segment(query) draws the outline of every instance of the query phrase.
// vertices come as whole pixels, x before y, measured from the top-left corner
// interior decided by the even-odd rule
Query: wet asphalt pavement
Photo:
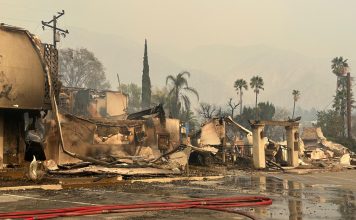
[[[250,174],[242,172],[219,180],[209,181],[199,181],[189,182],[185,181],[170,183],[145,183],[123,184],[102,188],[87,188],[69,189],[57,191],[35,190],[0,192],[0,212],[67,207],[101,204],[128,203],[133,203],[145,201],[171,201],[194,198],[215,197],[224,197],[244,195],[259,195],[273,198],[272,206],[241,209],[261,219],[356,219],[356,169],[339,172],[328,172],[302,175],[274,173],[258,173]],[[205,210],[189,209],[191,210],[168,211],[121,214],[110,214],[95,216],[76,217],[75,219],[200,219],[248,219],[239,215]]]

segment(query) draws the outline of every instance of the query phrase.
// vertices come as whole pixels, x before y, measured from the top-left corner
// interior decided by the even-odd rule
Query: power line
[[[63,37],[67,36],[65,35],[70,33],[69,32],[68,30],[64,30],[60,28],[57,27],[57,20],[66,13],[64,11],[63,9],[62,12],[56,12],[58,13],[57,17],[55,14],[53,17],[53,19],[47,22],[41,21],[43,30],[45,30],[45,26],[53,29],[53,45],[56,49],[56,43],[59,42],[59,35],[60,33]],[[53,23],[53,25],[49,25],[52,23]]]

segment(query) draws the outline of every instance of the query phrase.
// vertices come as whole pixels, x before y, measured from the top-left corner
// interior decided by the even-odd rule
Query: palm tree
[[[337,77],[337,85],[336,89],[337,91],[342,83],[341,80],[341,78],[343,75],[344,77],[347,72],[348,68],[349,67],[347,61],[349,60],[347,59],[343,59],[343,58],[341,55],[340,57],[336,57],[333,59],[332,60],[332,66],[331,64],[332,71]]]
[[[259,76],[253,76],[251,79],[250,84],[250,88],[251,86],[252,90],[253,88],[256,95],[255,104],[256,117],[256,121],[258,118],[258,113],[257,98],[260,91],[260,90],[264,90],[263,86],[264,86],[263,78]]]
[[[340,76],[345,75],[348,68],[349,67],[347,61],[349,60],[347,59],[343,59],[343,58],[341,55],[340,57],[336,57],[332,60],[332,64],[331,67],[333,71],[332,71],[335,75]]]
[[[337,76],[336,93],[335,97],[334,98],[334,105],[333,105],[337,111],[339,111],[343,126],[342,131],[342,136],[346,135],[345,134],[344,130],[346,113],[346,104],[347,106],[346,97],[346,88],[347,80],[345,76],[347,72],[349,67],[347,62],[348,60],[343,58],[341,55],[340,57],[336,57],[330,62],[332,62],[331,69],[332,67],[332,72]]]
[[[295,108],[295,103],[299,100],[300,96],[300,91],[298,90],[293,90],[293,92],[292,93],[294,102],[293,109],[292,120],[294,118]]]
[[[234,87],[237,92],[237,94],[240,94],[240,116],[242,113],[242,108],[243,110],[242,101],[243,89],[247,90],[248,88],[247,82],[243,79],[237,79],[234,84]]]
[[[190,77],[190,73],[186,71],[182,71],[184,72],[181,72],[175,76],[170,75],[166,77],[166,85],[170,84],[171,88],[168,94],[171,100],[171,113],[173,117],[177,118],[182,110],[189,111],[191,103],[190,100],[186,92],[194,94],[197,98],[199,101],[199,96],[197,91],[193,88],[188,86],[188,82],[186,77],[184,76]]]

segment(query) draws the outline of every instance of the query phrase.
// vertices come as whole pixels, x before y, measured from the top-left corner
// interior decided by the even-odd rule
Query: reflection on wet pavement
[[[300,175],[282,174],[269,174],[263,173],[251,174],[243,173],[218,180],[210,181],[183,181],[166,184],[155,183],[151,184],[141,183],[130,184],[125,186],[115,186],[103,188],[91,189],[80,188],[57,191],[34,190],[16,191],[0,194],[0,199],[7,202],[0,202],[0,212],[9,211],[69,207],[82,203],[105,204],[132,203],[146,201],[172,201],[193,198],[238,196],[247,195],[260,195],[272,198],[274,203],[270,206],[241,209],[253,214],[260,219],[292,220],[329,219],[356,219],[356,186],[353,181],[356,172],[350,173]],[[204,210],[183,210],[179,211],[149,212],[121,215],[111,215],[99,216],[103,219],[111,218],[120,219],[219,219],[246,219],[238,215]]]
[[[279,178],[272,176],[237,176],[228,178],[220,184],[225,188],[236,189],[242,193],[267,195],[273,199],[273,205],[269,207],[257,208],[254,211],[256,215],[263,219],[288,219],[292,220],[307,219],[356,219],[356,212],[355,191],[342,189],[336,185],[330,184],[319,184],[311,185]]]

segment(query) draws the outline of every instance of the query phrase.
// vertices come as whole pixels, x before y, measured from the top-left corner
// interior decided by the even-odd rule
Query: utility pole
[[[119,91],[122,92],[120,78],[118,73],[117,75],[119,88]]]
[[[350,72],[348,72],[347,75],[347,135],[350,140],[352,138],[351,129],[351,97],[351,81]]]
[[[42,26],[43,30],[45,30],[45,26],[53,29],[53,45],[55,49],[56,47],[56,43],[59,42],[59,35],[60,33],[63,37],[67,36],[65,35],[70,33],[69,32],[68,30],[64,30],[60,28],[57,27],[57,20],[66,13],[64,11],[63,9],[62,12],[56,12],[58,13],[57,17],[56,15],[54,15],[52,20],[47,22],[42,21]],[[50,23],[53,23],[53,25],[50,25]],[[58,33],[58,37],[57,35]]]

